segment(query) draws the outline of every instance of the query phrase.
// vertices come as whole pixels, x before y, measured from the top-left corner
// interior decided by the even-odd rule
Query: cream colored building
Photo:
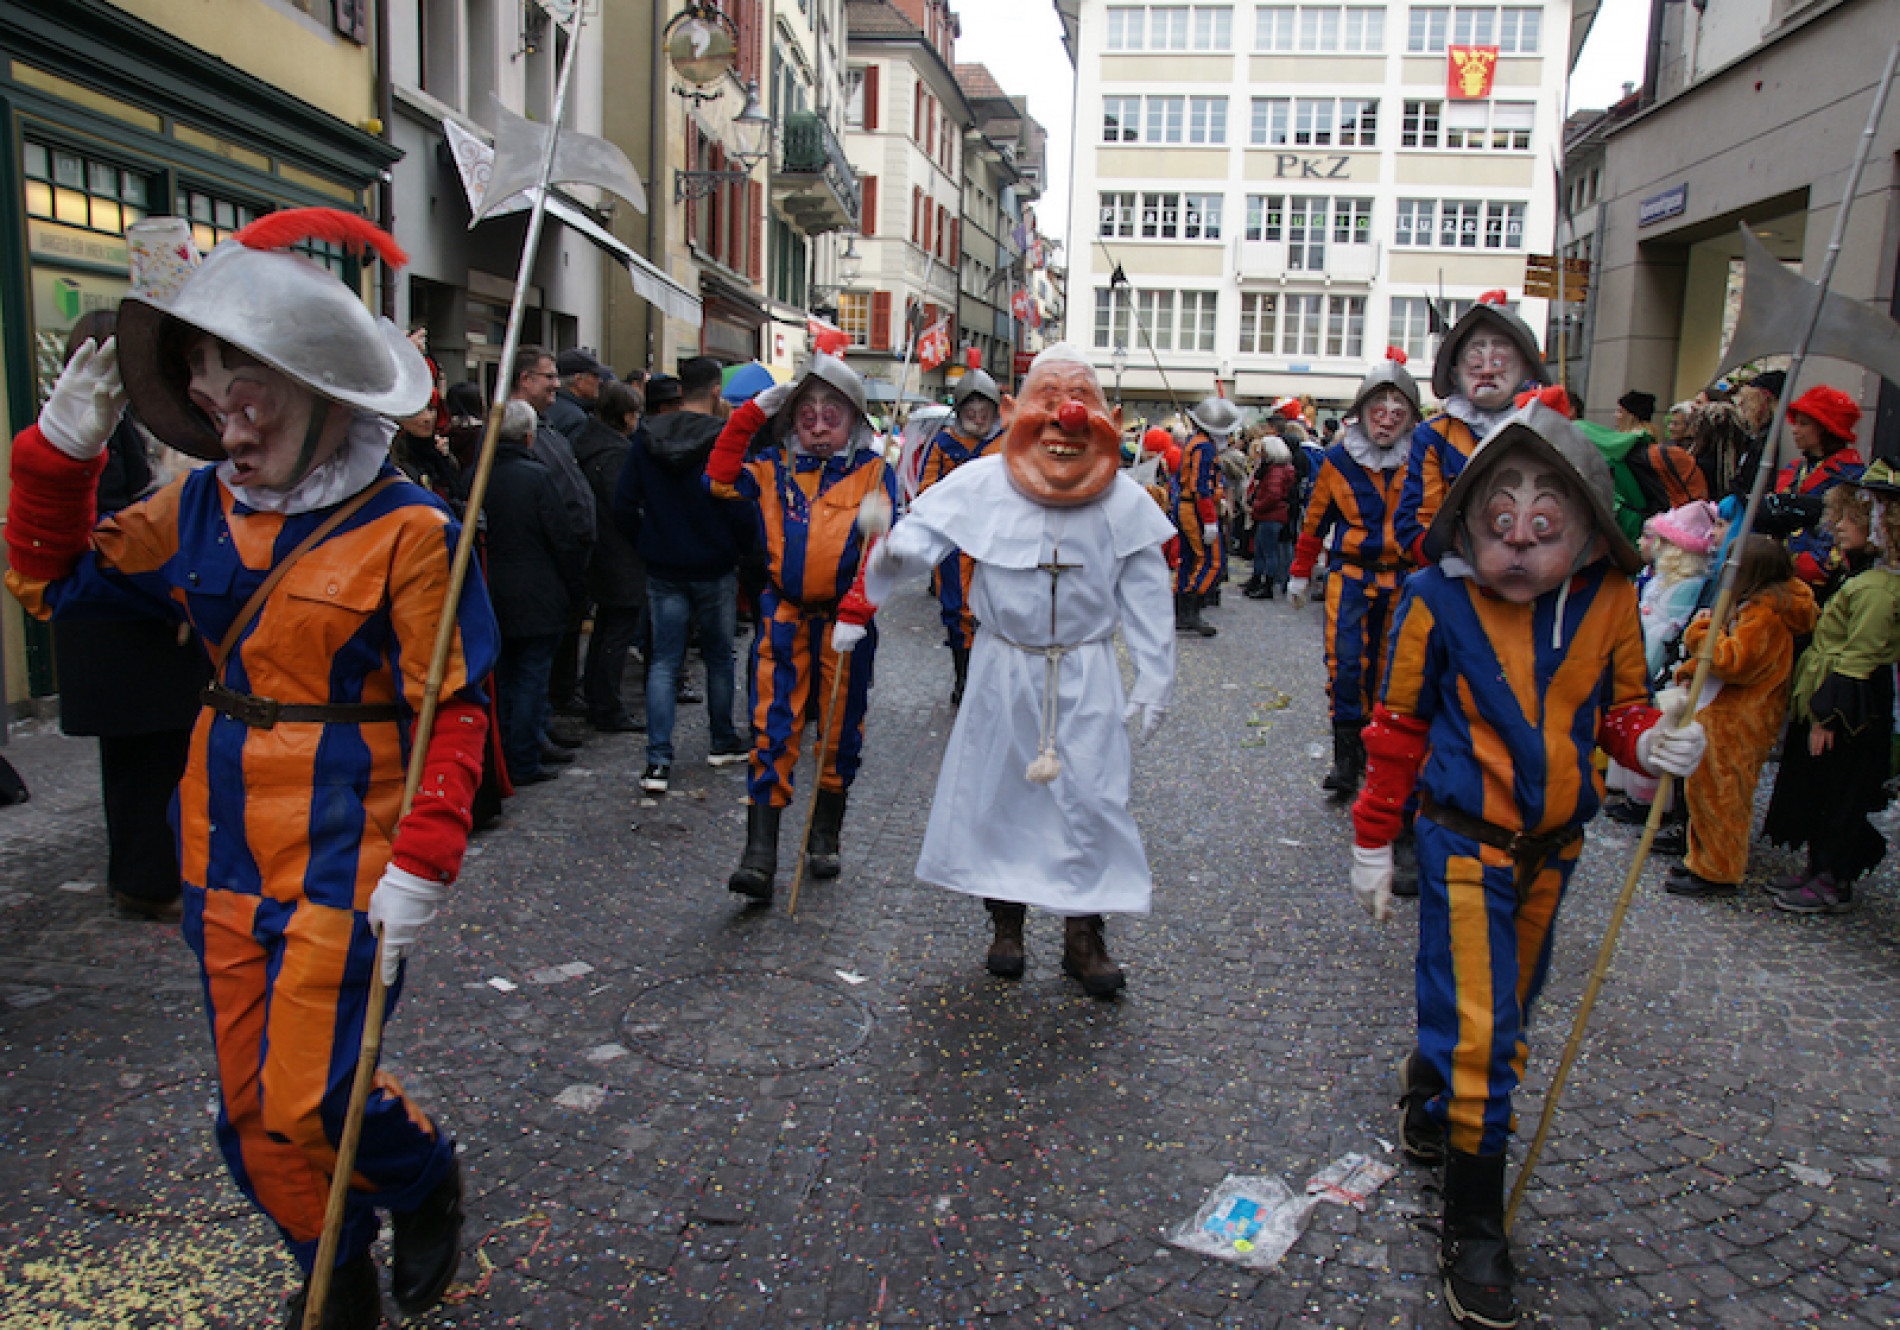
[[[1293,3],[1135,4],[1119,0],[1056,0],[1076,73],[1075,130],[1069,224],[1067,337],[1094,352],[1105,371],[1118,345],[1128,358],[1123,390],[1130,401],[1190,401],[1217,389],[1248,403],[1306,394],[1338,408],[1389,343],[1403,347],[1416,364],[1431,357],[1430,300],[1452,316],[1482,292],[1501,287],[1535,328],[1544,323],[1544,301],[1522,299],[1525,255],[1552,252],[1564,65],[1575,48],[1569,0],[1517,4]],[[1467,100],[1451,96],[1449,46],[1499,47],[1490,96]]]

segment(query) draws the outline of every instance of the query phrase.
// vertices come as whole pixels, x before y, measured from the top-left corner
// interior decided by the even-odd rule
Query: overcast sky
[[[1066,233],[1071,127],[1072,72],[1061,42],[1061,26],[1052,0],[952,0],[963,31],[957,45],[958,62],[985,64],[1008,94],[1027,94],[1030,114],[1048,130],[1047,193],[1037,208],[1043,233],[1060,237]],[[1648,0],[1605,0],[1572,78],[1570,109],[1607,106],[1621,96],[1621,83],[1642,81]]]

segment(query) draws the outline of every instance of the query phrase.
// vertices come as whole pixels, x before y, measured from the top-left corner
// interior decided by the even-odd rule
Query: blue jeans
[[[647,763],[671,767],[674,759],[673,734],[678,683],[686,648],[689,624],[697,628],[700,650],[706,669],[706,697],[711,747],[715,751],[740,745],[733,723],[733,645],[736,622],[737,584],[736,573],[707,581],[673,582],[649,572],[647,590],[653,645],[646,677]]]
[[[1282,539],[1283,523],[1262,521],[1255,525],[1253,540],[1253,574],[1258,583],[1283,586],[1288,578],[1288,561]]]
[[[563,639],[560,633],[542,636],[502,638],[495,674],[502,748],[509,772],[514,777],[531,777],[539,772],[542,737],[549,711],[548,684],[556,653]]]

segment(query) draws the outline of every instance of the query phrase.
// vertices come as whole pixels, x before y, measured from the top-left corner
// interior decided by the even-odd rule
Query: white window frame
[[[1224,146],[1227,141],[1228,98],[1223,95],[1215,97],[1196,96],[1188,98],[1186,142],[1192,145],[1213,146]]]
[[[1285,97],[1253,97],[1251,103],[1249,146],[1272,147],[1285,146],[1291,142],[1291,117],[1292,99]]]
[[[1133,238],[1137,233],[1137,221],[1138,194],[1127,191],[1103,191],[1099,193],[1098,235],[1103,238]]]
[[[1262,53],[1341,54],[1378,54],[1383,52],[1386,6],[1365,4],[1304,4],[1296,5],[1260,5],[1255,9],[1254,51]]]
[[[1222,235],[1224,195],[1190,193],[1183,196],[1182,226],[1182,238],[1188,240],[1219,240]]]
[[[1240,338],[1237,350],[1240,355],[1277,355],[1279,324],[1279,294],[1275,292],[1249,292],[1242,295]]]
[[[1388,343],[1399,346],[1414,362],[1424,362],[1431,354],[1431,328],[1430,301],[1428,297],[1391,296],[1390,301],[1388,332]]]
[[[1437,151],[1443,140],[1443,102],[1439,99],[1407,99],[1402,102],[1400,147]]]
[[[1248,195],[1246,202],[1246,218],[1244,238],[1247,242],[1279,242],[1285,235],[1285,195]]]
[[[1150,96],[1143,99],[1143,118],[1140,142],[1159,144],[1182,144],[1185,140],[1188,97],[1183,96]]]
[[[1102,143],[1141,143],[1142,98],[1110,95],[1103,98]],[[1127,116],[1131,107],[1133,112],[1132,120]]]

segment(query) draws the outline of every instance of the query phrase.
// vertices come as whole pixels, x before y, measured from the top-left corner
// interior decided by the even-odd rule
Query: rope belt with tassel
[[[1113,637],[1113,626],[1108,631],[1077,643],[1030,646],[1016,642],[991,629],[984,628],[1002,642],[1028,655],[1042,657],[1046,663],[1045,690],[1038,744],[1038,755],[1026,768],[1025,777],[1034,784],[1049,784],[1061,773],[1061,763],[1054,744],[1060,663],[1064,656],[1083,647]]]

